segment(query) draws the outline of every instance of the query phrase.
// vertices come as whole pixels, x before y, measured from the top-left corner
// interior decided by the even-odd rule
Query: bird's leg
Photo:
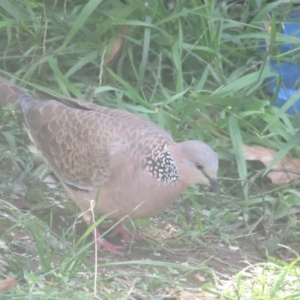
[[[126,243],[130,243],[134,240],[138,241],[141,240],[142,240],[142,236],[141,236],[137,234],[133,234],[127,229],[125,224],[124,221],[120,221],[115,227],[110,234],[111,236],[115,236],[119,234],[120,234],[122,238]]]
[[[123,258],[124,254],[124,253],[119,250],[123,249],[123,247],[121,246],[115,245],[108,242],[103,238],[102,237],[100,232],[96,227],[94,230],[94,234],[95,240],[97,244],[97,249],[100,250],[101,248],[115,255],[122,256]]]

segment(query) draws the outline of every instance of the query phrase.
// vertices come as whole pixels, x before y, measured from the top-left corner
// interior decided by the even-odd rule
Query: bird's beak
[[[212,178],[208,177],[208,179],[210,183],[210,185],[212,189],[217,195],[218,196],[220,196],[220,187],[217,179],[216,178]]]

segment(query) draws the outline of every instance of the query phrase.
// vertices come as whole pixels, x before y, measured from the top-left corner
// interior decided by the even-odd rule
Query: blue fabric
[[[295,94],[300,87],[300,68],[298,64],[293,62],[287,62],[279,63],[274,60],[269,60],[270,70],[279,75],[280,78],[274,77],[268,78],[266,81],[268,93],[269,92],[273,94],[276,90],[277,86],[277,81],[280,80],[280,89],[274,104],[278,107],[282,107],[290,98],[291,96]],[[282,28],[282,33],[288,35],[296,37],[300,39],[300,23],[296,23],[298,19],[300,22],[300,12],[292,12],[288,15],[290,20],[295,20],[294,23],[283,23]],[[285,112],[294,115],[300,111],[300,97],[291,108],[290,108]],[[295,49],[295,46],[288,44],[283,44],[280,48],[280,53],[284,53]],[[300,62],[300,56],[299,59]]]
[[[276,107],[282,107],[298,90],[287,89],[281,88],[279,91],[274,103]],[[285,112],[291,115],[295,115],[295,114],[299,113],[300,109],[300,99],[297,99],[295,103],[286,110]]]

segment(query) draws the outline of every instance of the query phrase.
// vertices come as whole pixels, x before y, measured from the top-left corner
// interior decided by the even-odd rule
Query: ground
[[[60,196],[55,199],[55,205],[51,208],[36,211],[27,209],[24,199],[6,199],[7,207],[12,212],[11,204],[17,207],[14,212],[14,217],[4,213],[1,219],[1,250],[3,257],[1,271],[11,274],[20,274],[20,264],[27,268],[26,272],[35,273],[42,269],[47,268],[48,262],[42,261],[50,258],[49,269],[60,264],[62,259],[69,259],[71,263],[73,258],[63,256],[66,249],[74,249],[70,252],[74,255],[83,255],[83,260],[87,269],[98,266],[98,277],[104,282],[100,285],[105,291],[107,283],[114,279],[125,287],[130,285],[133,294],[142,294],[131,299],[143,299],[143,289],[151,294],[158,296],[162,299],[191,299],[192,295],[198,299],[220,299],[210,294],[204,297],[203,290],[210,288],[210,282],[227,280],[239,272],[256,263],[267,262],[263,246],[254,245],[259,240],[257,235],[263,236],[256,228],[250,235],[231,236],[226,244],[225,237],[221,238],[220,233],[208,234],[195,230],[195,221],[190,216],[185,218],[191,220],[190,229],[182,225],[178,218],[182,213],[191,209],[189,201],[177,201],[161,215],[147,220],[138,220],[133,223],[128,221],[129,228],[133,226],[144,237],[142,241],[136,241],[130,245],[123,243],[119,237],[106,237],[110,242],[124,246],[125,257],[119,257],[100,250],[95,254],[93,241],[90,235],[86,234],[87,227],[78,215],[79,213],[62,190]],[[81,275],[90,278],[96,273],[84,271]],[[76,245],[82,235],[88,236],[82,243]],[[105,221],[105,228],[112,226],[113,222]],[[44,247],[48,248],[45,253],[41,253]]]

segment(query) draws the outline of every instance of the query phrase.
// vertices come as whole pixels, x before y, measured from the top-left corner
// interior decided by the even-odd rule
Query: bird
[[[84,221],[89,225],[93,224],[94,216],[98,217],[106,215],[118,224],[114,227],[113,234],[120,234],[125,242],[130,242],[135,237],[126,227],[124,221],[128,216],[132,219],[139,218],[149,218],[162,212],[189,186],[195,184],[203,184],[210,185],[218,194],[219,186],[217,178],[218,166],[218,157],[216,153],[209,145],[197,140],[189,140],[181,142],[175,142],[170,134],[154,122],[127,111],[97,105],[91,102],[71,98],[53,99],[39,99],[24,92],[20,94],[16,88],[12,89],[11,82],[9,88],[17,94],[18,98],[16,106],[21,108],[22,117],[30,139],[38,149],[47,163],[55,174],[70,197],[82,212]],[[94,237],[97,244],[97,249],[104,249],[116,255],[124,256],[121,246],[112,244],[103,238],[99,229],[94,228]],[[0,91],[6,87],[0,77]]]

